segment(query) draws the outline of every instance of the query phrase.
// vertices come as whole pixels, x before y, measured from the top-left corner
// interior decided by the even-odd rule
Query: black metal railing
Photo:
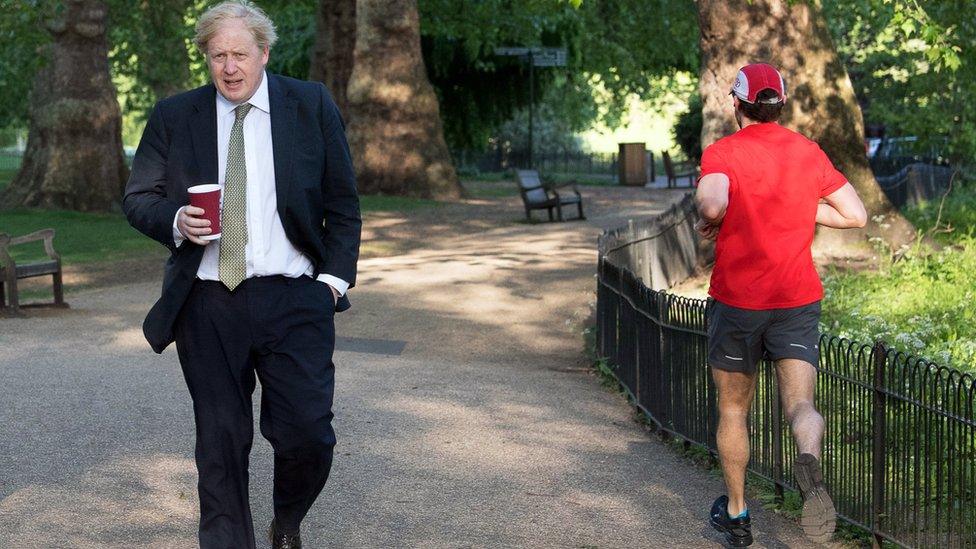
[[[953,168],[947,165],[940,165],[921,163],[914,163],[905,166],[897,172],[888,176],[880,176],[876,178],[879,185],[892,204],[897,208],[901,208],[907,205],[917,205],[924,202],[940,198],[950,189],[955,172]]]
[[[891,349],[879,342],[866,346],[825,334],[821,338],[821,355],[818,371],[817,405],[825,419],[824,472],[841,520],[869,531],[878,543],[889,542],[905,547],[976,548],[976,378]],[[714,388],[707,365],[706,302],[650,289],[629,270],[611,262],[605,255],[602,238],[598,269],[597,352],[607,360],[632,402],[661,430],[714,453],[717,418]],[[767,363],[762,366],[750,420],[751,471],[773,482],[780,498],[784,489],[795,489],[791,467],[796,448],[781,412],[773,367]]]

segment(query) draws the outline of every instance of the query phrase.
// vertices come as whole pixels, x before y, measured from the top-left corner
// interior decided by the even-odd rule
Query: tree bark
[[[45,24],[53,39],[47,58],[48,64],[37,73],[32,90],[28,144],[21,168],[0,200],[4,205],[66,209],[82,211],[106,211],[118,208],[128,171],[124,161],[121,137],[121,116],[115,89],[110,78],[106,32],[107,8],[103,2],[95,0],[68,0],[62,13]]]
[[[832,255],[848,255],[862,246],[868,236],[880,236],[895,250],[915,239],[915,229],[889,201],[875,179],[865,154],[863,117],[846,70],[838,56],[818,7],[808,2],[791,3],[782,0],[697,0],[700,28],[701,65],[700,92],[703,99],[702,147],[737,130],[733,114],[733,103],[729,93],[738,69],[751,62],[768,62],[780,70],[786,83],[788,97],[781,123],[819,143],[839,171],[845,174],[864,202],[870,218],[865,231],[841,231],[820,228],[817,249]]]
[[[442,199],[458,198],[462,191],[444,139],[437,98],[427,76],[421,53],[417,0],[359,0],[357,7],[356,43],[353,69],[347,91],[351,121],[349,129],[349,139],[361,191],[368,193],[380,193]]]
[[[348,123],[349,119],[347,96],[346,92],[353,67],[356,38],[356,0],[319,0],[317,14],[317,29],[314,47],[311,56],[310,79],[323,82],[333,95],[341,113]]]

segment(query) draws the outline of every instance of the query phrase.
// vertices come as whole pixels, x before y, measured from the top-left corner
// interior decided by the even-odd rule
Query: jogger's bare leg
[[[821,453],[821,446],[824,430],[824,420],[814,406],[814,393],[816,382],[816,369],[811,363],[795,359],[785,359],[775,362],[783,411],[787,420],[790,424],[799,454],[808,453],[820,459]]]
[[[719,424],[717,434],[717,446],[729,497],[728,512],[730,516],[735,516],[745,509],[744,487],[746,470],[749,460],[748,415],[755,392],[756,374],[733,372],[712,368],[712,373],[718,393]]]
[[[790,423],[797,445],[798,455],[794,464],[794,472],[804,500],[800,523],[807,536],[818,543],[825,543],[831,538],[836,526],[836,511],[823,480],[823,473],[820,465],[821,447],[824,430],[824,420],[815,408],[813,402],[816,379],[816,370],[812,364],[796,359],[777,360],[777,371],[780,387],[780,395],[786,417]]]

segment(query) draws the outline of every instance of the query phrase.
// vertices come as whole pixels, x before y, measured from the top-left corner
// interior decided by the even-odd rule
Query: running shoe
[[[728,497],[724,495],[716,499],[711,509],[710,518],[710,523],[714,529],[724,534],[727,543],[733,547],[745,547],[753,544],[753,537],[751,531],[751,519],[748,513],[745,516],[736,518],[730,518],[728,512]]]
[[[836,528],[836,510],[824,484],[822,472],[818,459],[811,454],[804,453],[799,455],[795,462],[794,471],[803,499],[803,507],[800,522],[802,528],[807,537],[816,542],[822,544],[829,541]]]

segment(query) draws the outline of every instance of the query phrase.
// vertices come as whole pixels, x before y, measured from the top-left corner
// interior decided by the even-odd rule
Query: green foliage
[[[970,238],[940,252],[919,249],[913,254],[879,271],[850,274],[828,272],[824,278],[826,290],[823,319],[827,331],[859,341],[883,340],[900,350],[925,357],[937,363],[963,370],[976,371],[976,313],[972,306],[976,293],[976,239]]]
[[[823,7],[839,54],[847,66],[858,97],[862,104],[866,122],[884,124],[889,135],[915,135],[924,141],[937,142],[949,137],[949,154],[955,159],[971,159],[976,153],[976,104],[971,100],[976,94],[976,24],[976,2],[971,0],[824,0]]]
[[[693,3],[667,0],[605,0],[601,1],[583,1],[580,11],[578,43],[581,59],[579,66],[583,73],[596,77],[612,95],[611,109],[623,113],[628,95],[635,94],[645,97],[653,95],[658,91],[651,86],[653,78],[660,75],[672,75],[683,71],[697,74],[699,57],[697,10]]]
[[[957,173],[953,180],[954,189],[943,199],[928,201],[907,209],[904,214],[916,227],[923,228],[941,242],[949,244],[960,244],[970,237],[976,237],[976,176],[971,175],[967,178],[961,173]]]
[[[910,209],[905,213],[914,224],[927,234],[933,234],[947,245],[939,251],[919,242],[910,252],[892,263],[884,259],[879,269],[850,274],[831,269],[824,277],[825,291],[823,322],[831,333],[866,342],[880,339],[897,348],[964,371],[976,371],[976,310],[972,305],[976,297],[976,184],[962,183],[943,201],[933,201]]]
[[[109,57],[113,76],[124,112],[133,114],[141,123],[155,102],[171,94],[188,88],[191,83],[188,49],[193,33],[193,25],[188,25],[185,17],[191,4],[191,0],[144,0],[136,2],[121,0],[108,0],[109,13],[108,30],[110,46]]]
[[[567,132],[581,129],[598,119],[614,125],[626,111],[627,94],[653,95],[657,89],[650,78],[682,70],[697,71],[697,21],[693,4],[668,0],[527,0],[519,3],[508,0],[423,0],[419,3],[423,52],[428,74],[439,96],[446,137],[452,148],[483,148],[498,128],[529,105],[528,67],[517,59],[494,56],[498,46],[542,46],[567,47],[569,67],[534,70],[537,101],[547,103],[552,116]],[[205,0],[109,0],[110,61],[130,139],[135,136],[150,107],[163,95],[204,83],[208,76],[202,56],[190,43],[196,18],[212,3]],[[30,83],[43,57],[36,52],[50,37],[41,27],[41,8],[58,0],[0,0],[3,16],[0,20],[0,53],[6,61],[0,68],[0,82],[5,92],[0,101],[0,128],[25,124]],[[299,78],[307,78],[310,50],[314,42],[316,0],[257,0],[279,27],[279,40],[272,53],[268,69]],[[604,93],[593,93],[598,85]]]
[[[702,155],[701,136],[703,122],[702,107],[702,99],[698,93],[693,93],[689,101],[688,110],[680,115],[673,129],[674,138],[685,157],[698,163]]]
[[[533,149],[536,153],[554,153],[577,152],[582,150],[582,142],[576,132],[579,128],[568,119],[555,107],[556,98],[559,94],[556,86],[551,86],[547,94],[548,101],[544,100],[534,108]],[[492,132],[492,139],[506,149],[523,151],[528,149],[528,128],[530,112],[528,108],[522,108],[517,110],[505,121]]]
[[[661,0],[609,0],[597,1],[533,0],[516,3],[505,0],[486,0],[474,3],[461,0],[429,0],[420,2],[422,36],[428,72],[441,100],[446,137],[451,148],[483,148],[500,125],[525,109],[529,101],[528,68],[519,59],[494,56],[496,46],[559,47],[567,48],[567,67],[542,68],[535,71],[536,96],[565,127],[578,131],[598,119],[614,126],[626,111],[629,94],[649,95],[658,92],[651,78],[684,70],[697,72],[697,15],[692,3]],[[606,92],[602,96],[593,92],[598,86]]]
[[[509,46],[536,46],[565,47],[569,36],[574,33],[573,22],[578,12],[570,3],[558,0],[532,0],[516,3],[505,0],[487,0],[475,3],[462,0],[428,0],[420,2],[422,44],[428,75],[440,98],[446,140],[451,148],[484,148],[496,129],[529,104],[529,72],[527,64],[517,58],[495,56],[495,48]],[[568,88],[565,69],[554,67],[534,70],[535,98],[543,98],[558,78],[564,88]],[[564,123],[575,126],[580,117],[568,109],[558,114],[572,114]],[[570,51],[568,56],[574,60],[574,52]],[[566,98],[575,102],[577,97]]]
[[[29,0],[0,0],[0,59],[4,59],[0,66],[0,90],[4,90],[0,97],[0,128],[26,125],[29,108],[29,98],[34,75],[44,61],[44,46],[50,41],[50,36],[41,26],[41,16],[45,8],[41,2]]]
[[[318,2],[314,0],[257,0],[256,4],[262,8],[275,23],[278,35],[278,40],[269,59],[268,70],[275,73],[306,80],[310,69],[310,53],[314,44],[316,29],[316,11]]]

